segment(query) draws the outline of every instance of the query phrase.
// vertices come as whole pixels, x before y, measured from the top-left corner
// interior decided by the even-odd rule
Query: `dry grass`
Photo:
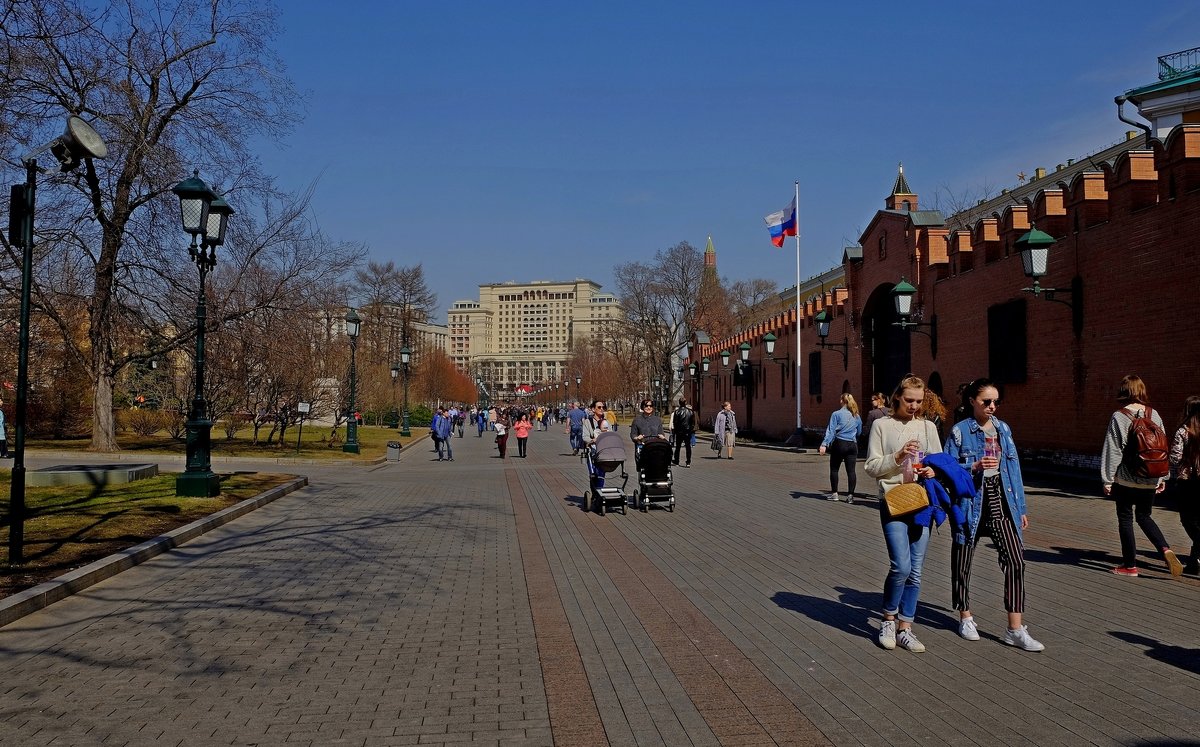
[[[25,589],[218,511],[290,480],[291,475],[260,473],[242,473],[222,475],[222,493],[214,498],[175,497],[175,473],[129,483],[109,486],[85,486],[28,487],[26,492],[27,516],[24,526],[24,554],[26,563],[19,567],[0,565],[0,598]],[[9,533],[8,506],[5,502],[5,512],[0,515],[0,544],[7,548]],[[11,471],[3,470],[0,474],[0,492],[10,493]]]

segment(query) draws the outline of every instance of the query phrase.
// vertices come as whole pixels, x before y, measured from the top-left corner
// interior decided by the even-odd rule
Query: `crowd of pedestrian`
[[[830,501],[841,501],[840,476],[846,470],[846,502],[854,503],[857,487],[856,463],[864,449],[866,473],[877,480],[879,518],[889,565],[883,587],[878,643],[885,649],[925,650],[914,629],[931,528],[951,520],[950,581],[953,608],[958,612],[958,634],[968,642],[982,638],[970,604],[973,561],[981,538],[990,535],[1004,580],[1001,594],[1007,618],[1002,643],[1033,653],[1044,650],[1025,624],[1026,589],[1023,535],[1030,521],[1018,451],[1012,428],[997,416],[1001,403],[1000,385],[982,377],[958,387],[959,401],[952,411],[919,377],[910,375],[901,380],[889,398],[879,391],[870,395],[871,408],[863,418],[853,394],[843,393],[817,451],[829,457]],[[1135,523],[1161,556],[1170,575],[1200,575],[1200,395],[1187,398],[1178,426],[1168,435],[1161,413],[1150,405],[1146,384],[1136,375],[1122,378],[1099,458],[1101,487],[1115,504],[1121,559],[1111,572],[1125,577],[1138,577]],[[527,458],[529,433],[561,424],[573,456],[593,446],[599,434],[618,428],[604,400],[598,398],[585,408],[579,400],[566,407],[473,406],[468,409],[438,407],[430,430],[438,460],[453,461],[452,439],[469,419],[480,436],[493,431],[500,459],[506,458],[509,433],[516,435],[518,458]],[[649,440],[674,440],[674,464],[690,467],[700,417],[683,397],[666,422],[657,414],[654,400],[642,400],[628,431],[636,453]],[[1152,515],[1154,500],[1170,483],[1175,491],[1182,525],[1192,543],[1184,559],[1170,547]],[[732,459],[739,426],[730,401],[711,418],[713,459]]]

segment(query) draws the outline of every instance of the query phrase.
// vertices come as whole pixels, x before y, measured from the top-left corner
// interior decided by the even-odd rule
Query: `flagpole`
[[[800,293],[800,250],[801,242],[799,212],[799,197],[798,180],[796,180],[794,197],[796,229],[796,365],[795,375],[796,403],[796,431],[795,436],[799,441],[798,446],[803,447],[803,436],[801,410],[802,374],[801,346]]]

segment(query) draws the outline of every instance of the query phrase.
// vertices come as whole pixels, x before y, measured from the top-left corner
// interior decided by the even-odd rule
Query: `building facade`
[[[600,285],[586,278],[570,281],[536,281],[521,284],[512,282],[479,285],[479,300],[454,301],[448,315],[448,351],[457,368],[480,378],[491,397],[510,395],[524,387],[566,382],[574,375],[566,369],[570,353],[576,343],[608,334],[610,324],[621,317],[618,298],[602,291]]]
[[[797,406],[810,441],[822,432],[843,391],[866,403],[872,391],[889,392],[907,372],[922,376],[953,410],[959,386],[983,375],[1000,382],[1003,404],[998,414],[1013,426],[1018,444],[1028,454],[1059,464],[1094,468],[1121,377],[1134,372],[1146,380],[1152,402],[1172,430],[1187,396],[1200,393],[1195,368],[1200,359],[1200,344],[1191,328],[1200,311],[1200,245],[1200,66],[1126,95],[1152,124],[1147,133],[1129,132],[1124,141],[1076,162],[1067,161],[1052,170],[1036,169],[1032,181],[948,218],[923,209],[902,175],[842,264],[846,286],[829,290],[790,311],[692,353],[718,362],[718,352],[750,343],[749,375],[735,385],[732,371],[713,365],[690,382],[707,413],[729,398],[749,431],[777,439],[793,431]],[[1044,277],[1026,277],[1017,242],[1034,227],[1054,238]],[[900,327],[892,292],[902,280],[914,286],[912,327]],[[795,399],[795,334],[801,342],[801,397]],[[777,337],[774,362],[766,356],[763,338],[769,332]],[[824,340],[817,335],[822,312],[831,322]]]

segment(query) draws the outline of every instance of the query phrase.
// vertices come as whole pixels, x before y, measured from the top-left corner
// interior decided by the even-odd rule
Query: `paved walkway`
[[[863,744],[1165,744],[1199,740],[1198,581],[1171,579],[1147,551],[1141,579],[1110,576],[1117,544],[1112,504],[1048,489],[1031,489],[1028,546],[1029,628],[1048,648],[1034,655],[1004,646],[1000,574],[989,546],[978,551],[972,600],[984,640],[970,644],[957,638],[948,584],[949,528],[931,540],[918,628],[928,653],[884,652],[873,643],[886,556],[873,501],[852,505],[824,501],[826,461],[816,455],[738,448],[735,461],[715,461],[701,448],[692,469],[676,469],[677,510],[601,517],[579,509],[587,478],[558,431],[532,434],[529,459],[498,460],[490,438],[455,439],[455,463],[437,463],[422,445],[405,452],[400,462],[371,468],[300,465],[311,485],[186,545],[0,630],[0,743],[7,745],[400,744],[626,745]],[[1159,523],[1177,548],[1188,549],[1174,512],[1159,511]]]

